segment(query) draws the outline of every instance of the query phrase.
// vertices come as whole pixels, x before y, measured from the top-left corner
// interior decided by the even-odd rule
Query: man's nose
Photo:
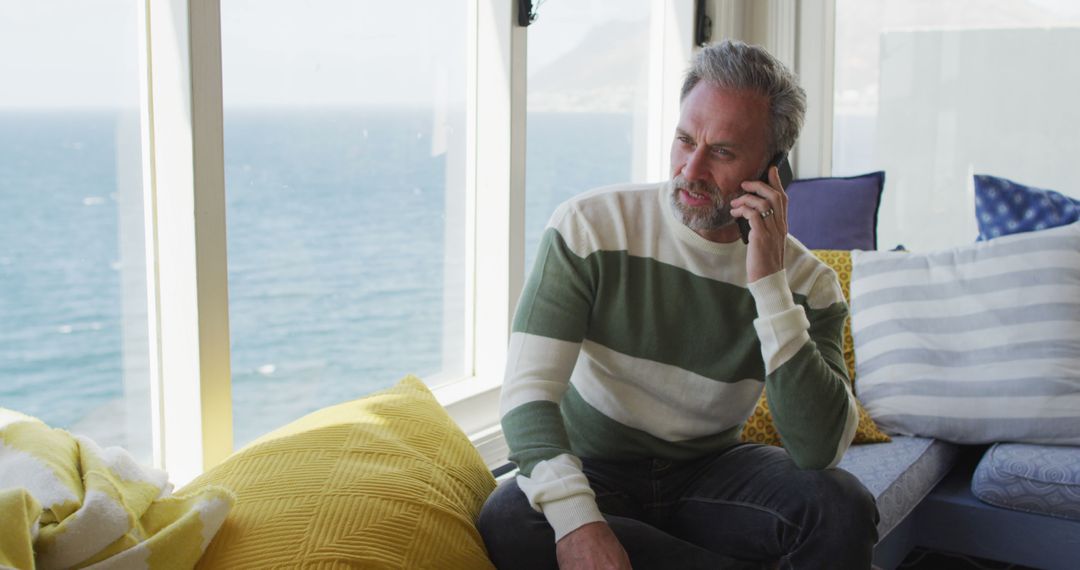
[[[687,157],[683,170],[683,176],[688,180],[701,180],[705,178],[707,174],[707,160],[703,149],[699,147],[690,153]]]

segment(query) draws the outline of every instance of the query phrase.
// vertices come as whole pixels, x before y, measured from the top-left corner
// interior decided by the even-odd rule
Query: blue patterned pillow
[[[1006,179],[987,175],[974,175],[976,214],[979,230],[978,242],[1006,235],[1039,230],[1070,224],[1080,219],[1080,201],[1071,198],[1054,191],[1026,186]]]

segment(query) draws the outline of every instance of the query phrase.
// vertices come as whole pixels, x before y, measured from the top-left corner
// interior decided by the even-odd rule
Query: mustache
[[[682,175],[677,175],[672,180],[672,185],[675,190],[684,190],[708,196],[716,203],[724,203],[723,194],[717,185],[698,180],[693,181],[689,181]]]

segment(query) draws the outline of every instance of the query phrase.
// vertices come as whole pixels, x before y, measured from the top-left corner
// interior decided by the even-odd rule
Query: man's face
[[[674,207],[681,215],[685,224],[708,239],[722,237],[721,241],[731,241],[739,235],[730,212],[730,201],[742,194],[741,182],[758,178],[766,166],[768,141],[768,98],[764,95],[751,91],[723,89],[702,81],[691,90],[682,102],[680,117],[671,150],[673,189],[671,200]]]

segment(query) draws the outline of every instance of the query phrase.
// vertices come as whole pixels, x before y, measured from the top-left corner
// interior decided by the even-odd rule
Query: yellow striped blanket
[[[36,569],[65,568],[192,568],[224,521],[234,499],[230,493],[219,487],[204,488],[189,496],[174,497],[166,472],[138,465],[127,452],[117,447],[102,449],[90,439],[49,427],[35,418],[0,408],[0,568]]]

